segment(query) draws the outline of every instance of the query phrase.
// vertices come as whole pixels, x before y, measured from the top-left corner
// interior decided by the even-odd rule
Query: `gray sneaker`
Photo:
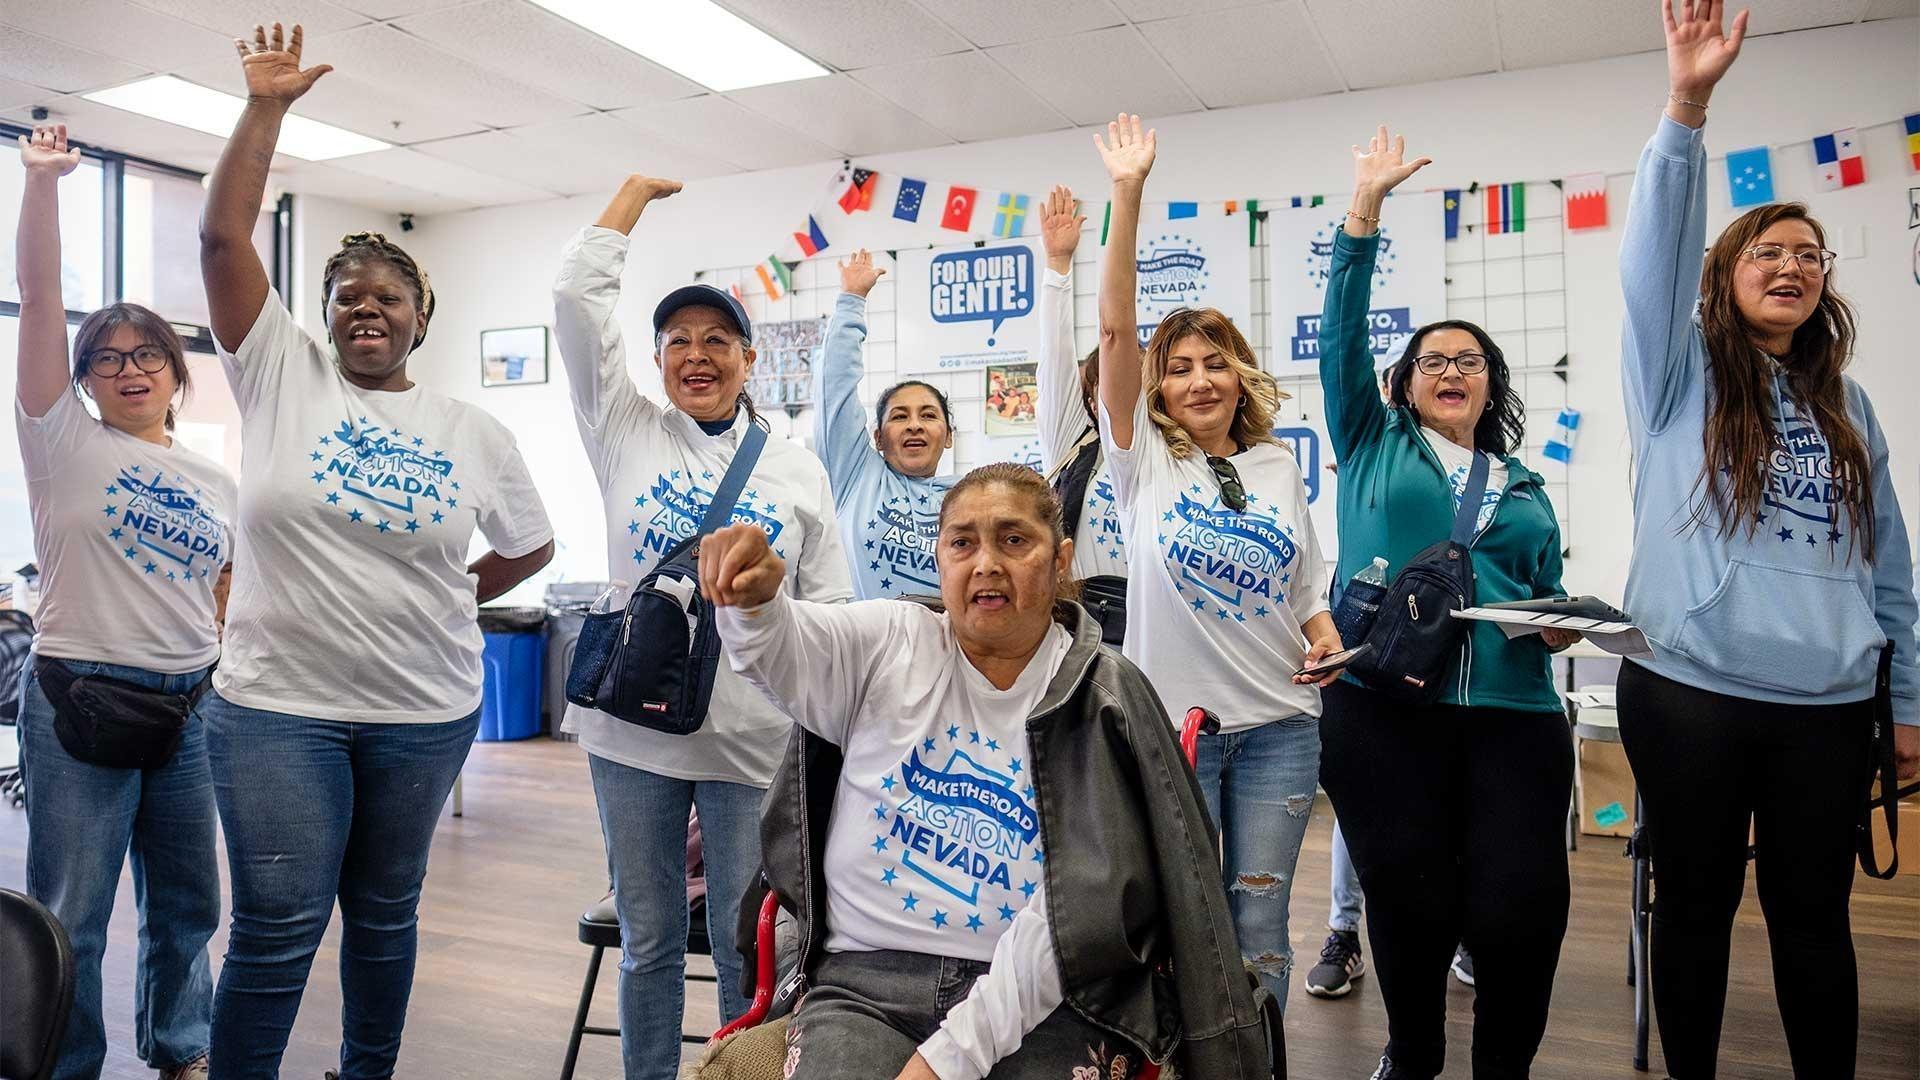
[[[1305,988],[1311,996],[1322,998],[1338,998],[1347,995],[1353,988],[1353,981],[1364,975],[1366,968],[1357,931],[1332,931],[1324,943],[1319,962],[1310,970],[1305,979]]]
[[[1450,970],[1454,977],[1464,985],[1471,987],[1475,986],[1475,980],[1473,959],[1465,945],[1457,945],[1456,952],[1450,966]]]

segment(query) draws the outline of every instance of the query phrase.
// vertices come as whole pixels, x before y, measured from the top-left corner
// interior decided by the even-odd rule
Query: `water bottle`
[[[1387,591],[1387,559],[1376,556],[1368,566],[1364,567],[1351,578],[1342,591],[1334,618],[1337,631],[1343,644],[1350,648],[1364,640],[1372,625]]]

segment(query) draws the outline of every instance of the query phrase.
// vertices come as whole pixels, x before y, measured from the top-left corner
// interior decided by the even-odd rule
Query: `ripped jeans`
[[[1299,713],[1246,731],[1200,737],[1195,770],[1210,812],[1221,830],[1223,851],[1223,876],[1241,951],[1284,1011],[1294,956],[1288,930],[1290,896],[1296,864],[1312,811],[1318,777],[1320,750],[1319,720]]]

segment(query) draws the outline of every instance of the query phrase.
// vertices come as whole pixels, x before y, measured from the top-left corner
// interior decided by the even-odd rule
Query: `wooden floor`
[[[421,955],[398,1075],[413,1080],[491,1077],[535,1078],[557,1076],[587,954],[574,935],[576,914],[605,889],[605,863],[585,760],[575,745],[540,740],[476,745],[466,771],[464,818],[442,818],[422,908]],[[1533,1074],[1539,1080],[1586,1080],[1637,1077],[1630,1064],[1632,994],[1623,979],[1628,873],[1618,840],[1585,838],[1572,861],[1574,895],[1571,926],[1560,962],[1551,1023]],[[1920,878],[1911,873],[1891,883],[1858,880],[1852,918],[1863,981],[1859,1077],[1910,1080],[1920,1075]],[[1771,987],[1764,926],[1751,893],[1738,920],[1720,1076],[1729,1078],[1790,1078]],[[1287,1022],[1294,1078],[1356,1079],[1368,1076],[1384,1042],[1384,1016],[1375,987],[1364,978],[1350,998],[1332,1002],[1310,999],[1295,986]],[[129,879],[123,879],[105,966],[106,1015],[111,1043],[105,1077],[151,1080],[131,1050],[135,924]],[[285,1062],[286,1077],[315,1080],[336,1061],[339,1008],[336,924],[319,956]],[[1294,891],[1294,945],[1304,969],[1318,953],[1327,901],[1329,823],[1322,804],[1310,831]],[[22,886],[26,829],[22,812],[0,808],[0,885]],[[1448,1078],[1467,1078],[1472,991],[1453,983]],[[585,1080],[620,1077],[617,1040],[588,1037],[577,1075]],[[688,1005],[687,1030],[706,1033],[715,1025],[711,990],[702,986]],[[612,963],[597,1000],[596,1021],[615,1025]],[[212,943],[216,963],[225,946],[224,930]]]

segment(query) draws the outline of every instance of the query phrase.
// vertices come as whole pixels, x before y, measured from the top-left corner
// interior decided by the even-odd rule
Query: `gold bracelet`
[[[1348,216],[1356,218],[1364,223],[1377,225],[1381,219],[1377,216],[1373,217],[1369,217],[1350,209],[1346,212]]]
[[[1708,109],[1708,104],[1683,99],[1673,94],[1669,94],[1669,100],[1674,103],[1697,108],[1704,112]]]

